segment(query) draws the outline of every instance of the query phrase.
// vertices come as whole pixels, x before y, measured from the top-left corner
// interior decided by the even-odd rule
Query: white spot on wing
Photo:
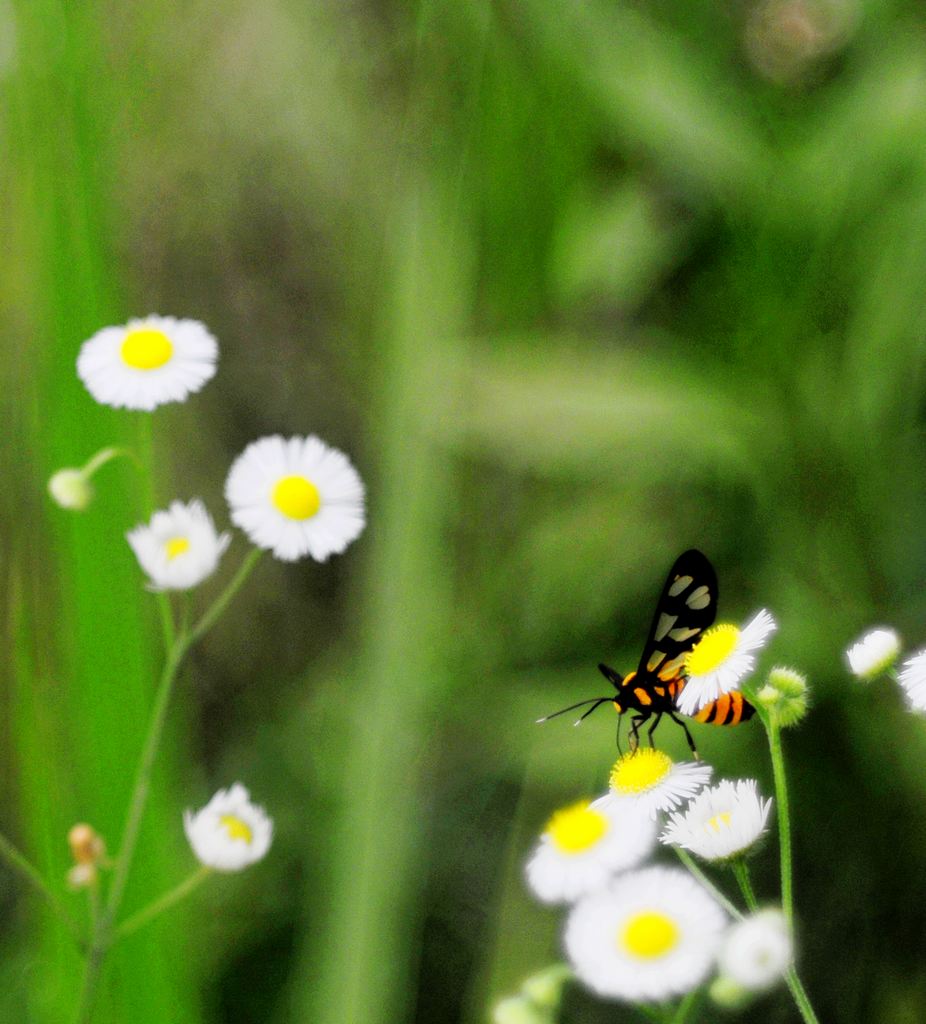
[[[681,593],[693,582],[693,577],[687,575],[677,577],[668,590],[668,595],[672,597],[678,596]]]
[[[647,664],[647,672],[654,672],[666,656],[664,652],[656,650],[652,655]]]
[[[677,674],[684,664],[686,655],[682,654],[671,661],[665,664],[659,673],[660,678],[665,679],[671,678]]]
[[[688,607],[694,610],[699,610],[707,607],[710,602],[710,594],[708,586],[702,586],[695,589],[686,599],[686,603]]]
[[[681,642],[685,641],[696,635],[701,631],[700,628],[685,628],[681,627],[676,629],[672,629],[668,635],[673,640]]]
[[[675,623],[677,616],[669,615],[665,613],[661,613],[655,632],[654,639],[657,641],[661,641]]]

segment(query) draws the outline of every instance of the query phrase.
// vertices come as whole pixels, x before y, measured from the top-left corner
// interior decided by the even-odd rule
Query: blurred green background
[[[99,1024],[420,1024],[485,1022],[490,1004],[558,955],[559,914],[532,903],[521,881],[523,858],[555,805],[602,789],[613,750],[613,714],[600,712],[578,731],[536,717],[602,690],[595,662],[633,667],[660,584],[676,553],[695,544],[717,563],[724,619],[769,606],[781,623],[771,658],[806,669],[815,688],[812,716],[786,740],[793,786],[802,973],[822,1021],[912,1024],[926,1017],[926,730],[890,687],[849,683],[842,651],[866,625],[894,623],[913,648],[926,640],[926,344],[926,10],[901,0],[735,0],[731,3],[504,0],[282,0],[132,4],[0,0],[0,411],[0,565],[3,577],[0,823],[81,913],[81,895],[65,893],[67,827],[89,819],[116,848],[159,660],[156,611],[122,535],[151,507],[128,461],[101,470],[96,504],[83,516],[53,508],[44,491],[48,475],[115,441],[154,452],[157,504],[200,496],[224,525],[223,481],[233,456],[258,435],[314,432],[349,452],[369,484],[369,529],[346,555],[324,566],[267,560],[186,668],[124,909],[136,909],[193,869],[180,814],[239,779],[277,820],[272,855],[244,874],[218,879],[113,955]],[[151,312],[202,319],[221,340],[219,375],[200,395],[148,417],[95,406],[73,373],[78,346],[99,327]],[[59,1024],[73,1014],[80,967],[66,934],[7,870],[0,871],[0,1021]],[[722,775],[754,774],[772,790],[763,737],[756,723],[738,730],[696,729],[700,750]],[[570,991],[562,1020],[598,1024],[643,1018]],[[773,994],[732,1020],[795,1021],[787,994]],[[778,892],[773,850],[757,863],[760,896]],[[247,548],[241,535],[201,601],[219,588]],[[679,757],[684,737],[668,723],[657,735]]]

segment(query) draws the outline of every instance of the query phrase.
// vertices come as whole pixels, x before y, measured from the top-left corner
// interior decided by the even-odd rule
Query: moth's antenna
[[[588,704],[593,704],[597,707],[601,703],[611,701],[613,697],[608,696],[599,698],[593,698],[579,702],[570,706],[536,720],[536,724],[541,724],[553,718]],[[596,708],[592,707],[586,714],[590,714]]]
[[[574,723],[574,727],[580,725],[583,720],[596,710],[599,705],[606,702],[610,702],[613,698],[609,697],[599,698],[593,705],[593,706],[583,713],[581,717]]]

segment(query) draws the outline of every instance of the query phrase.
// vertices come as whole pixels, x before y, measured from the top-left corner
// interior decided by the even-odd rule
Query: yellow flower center
[[[318,488],[304,476],[292,475],[280,479],[273,488],[272,503],[283,515],[296,520],[304,520],[316,515],[322,505]]]
[[[610,789],[622,794],[639,794],[652,788],[670,772],[673,762],[665,753],[646,747],[624,755],[613,766],[610,776]]]
[[[173,345],[169,338],[161,331],[153,328],[138,328],[127,332],[121,347],[121,355],[124,362],[130,367],[145,371],[159,368],[168,362],[173,354]]]
[[[595,845],[606,833],[609,827],[608,819],[601,813],[590,808],[588,801],[581,801],[576,804],[558,811],[553,816],[546,827],[545,832],[561,852],[571,854],[581,853]]]
[[[228,815],[224,815],[220,817],[220,823],[225,827],[228,837],[233,840],[243,840],[247,845],[251,843],[253,836],[252,830],[246,823],[236,816]]]
[[[672,950],[678,943],[680,935],[679,930],[675,922],[663,913],[658,911],[642,911],[631,917],[624,926],[619,937],[620,943],[627,952],[639,959],[655,959],[663,956]]]
[[[700,676],[708,674],[722,664],[735,649],[740,633],[738,627],[728,624],[722,624],[708,630],[696,646],[686,655],[685,668],[688,676]]]
[[[715,815],[708,820],[705,825],[705,829],[710,829],[717,833],[721,832],[721,827],[729,825],[732,817],[730,812],[724,811]]]
[[[189,550],[190,546],[189,538],[178,536],[167,540],[165,544],[165,550],[168,561],[171,561],[178,556]]]

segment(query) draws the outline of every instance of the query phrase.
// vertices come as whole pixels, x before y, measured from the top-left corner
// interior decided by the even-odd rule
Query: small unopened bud
[[[805,676],[793,669],[777,666],[771,669],[768,678],[768,685],[776,689],[785,697],[797,697],[806,695],[807,689],[807,680]]]
[[[798,724],[806,715],[809,705],[807,679],[802,674],[789,668],[775,667],[770,671],[766,685],[756,694],[756,700],[774,718],[780,727],[787,728]]]
[[[65,468],[54,473],[48,481],[48,491],[51,497],[61,508],[74,511],[82,511],[86,509],[94,497],[94,490],[83,470],[71,468]]]
[[[68,834],[68,841],[75,864],[98,864],[105,858],[106,852],[105,843],[102,838],[89,824],[79,823],[73,826]]]
[[[553,1010],[558,1010],[562,997],[563,984],[572,976],[571,970],[564,964],[559,963],[551,966],[529,977],[523,982],[521,992],[538,1007]]]
[[[710,999],[718,1006],[724,1009],[733,1010],[740,1009],[750,1001],[752,995],[745,989],[730,978],[720,975],[713,980],[708,990]]]
[[[537,1006],[529,999],[520,995],[503,999],[494,1007],[492,1017],[493,1024],[552,1024],[552,1017],[547,1011]]]

